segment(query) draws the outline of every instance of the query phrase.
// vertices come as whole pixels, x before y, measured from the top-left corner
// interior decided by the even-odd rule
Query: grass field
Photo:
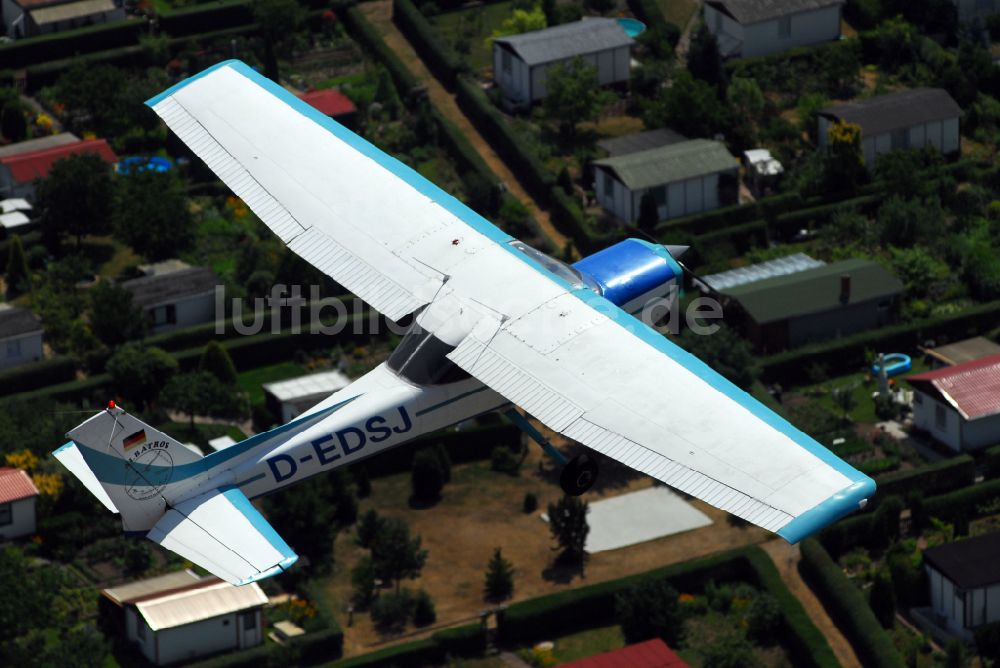
[[[460,36],[465,36],[471,51],[463,57],[470,65],[473,70],[478,70],[492,66],[492,44],[487,41],[493,32],[513,11],[512,2],[499,2],[482,6],[443,13],[431,19],[439,34],[453,47]]]
[[[306,373],[305,369],[298,364],[288,361],[243,372],[239,374],[237,383],[240,389],[248,393],[252,405],[263,403],[264,397],[262,385],[266,383],[293,378]]]

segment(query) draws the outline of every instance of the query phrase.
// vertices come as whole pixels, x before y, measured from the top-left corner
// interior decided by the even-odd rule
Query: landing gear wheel
[[[599,473],[597,462],[591,457],[586,454],[582,454],[575,457],[565,465],[560,477],[560,485],[565,493],[572,496],[580,496],[589,490],[595,482]]]

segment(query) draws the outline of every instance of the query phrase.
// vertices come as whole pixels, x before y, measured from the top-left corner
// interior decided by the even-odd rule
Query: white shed
[[[839,39],[841,35],[841,13],[844,0],[707,0],[704,5],[704,22],[709,31],[716,36],[721,55],[731,57],[751,57],[780,52],[792,48],[812,45]]]
[[[332,394],[350,384],[351,380],[339,371],[331,370],[267,384],[263,385],[266,403],[269,410],[284,423],[290,421]]]
[[[145,657],[154,665],[165,665],[227,651],[249,648],[261,644],[263,637],[261,610],[269,600],[256,582],[237,587],[212,576],[200,578],[187,571],[104,591],[105,597],[124,609],[124,632],[127,640],[135,644]]]
[[[217,316],[215,298],[216,287],[222,284],[221,279],[209,268],[188,266],[178,261],[170,261],[153,266],[151,275],[125,281],[121,285],[132,293],[133,303],[142,308],[148,319],[153,333],[215,321]]]
[[[619,219],[631,223],[638,219],[643,195],[649,191],[657,201],[660,220],[693,214],[736,203],[738,179],[738,162],[720,142],[703,139],[695,139],[619,156],[594,161],[595,182],[594,189],[598,200],[604,209]]]
[[[875,168],[877,156],[895,150],[932,146],[947,155],[955,154],[960,150],[959,119],[962,113],[961,108],[945,90],[933,88],[918,88],[869,98],[822,109],[818,114],[818,136],[820,148],[825,148],[829,126],[837,121],[852,123],[861,126],[864,159],[869,168]]]
[[[916,428],[926,431],[937,440],[956,451],[972,451],[1000,443],[1000,353],[983,358],[911,376],[906,379],[914,389],[913,408],[913,421]]]
[[[529,106],[547,95],[546,83],[549,70],[558,63],[566,63],[580,57],[585,62],[597,68],[599,84],[603,86],[627,81],[629,77],[632,39],[616,20],[604,18],[589,18],[583,20],[517,35],[497,38],[493,44],[493,64],[494,78],[508,103],[515,107]]]
[[[35,533],[36,528],[36,500],[39,493],[30,477],[25,471],[14,468],[5,467],[0,469],[0,539],[10,539]]]
[[[929,582],[931,606],[934,624],[954,635],[971,640],[971,630],[984,624],[1000,621],[1000,531],[929,548],[923,552],[923,556]]]

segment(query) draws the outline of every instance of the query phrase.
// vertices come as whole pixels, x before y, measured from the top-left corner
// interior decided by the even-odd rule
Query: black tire
[[[566,494],[573,496],[579,496],[591,489],[597,478],[599,471],[596,460],[586,454],[582,454],[575,457],[565,465],[560,477],[560,486]]]

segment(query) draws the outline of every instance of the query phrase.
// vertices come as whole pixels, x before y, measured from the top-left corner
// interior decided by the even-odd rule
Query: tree
[[[880,571],[875,578],[870,592],[869,603],[876,618],[884,629],[890,629],[894,626],[896,600],[892,582],[888,573]]]
[[[111,347],[118,346],[128,341],[141,338],[145,334],[147,320],[141,308],[133,304],[133,297],[130,291],[110,281],[103,280],[96,283],[89,291],[91,309],[90,316],[90,324],[93,334],[104,344]]]
[[[937,234],[943,213],[937,203],[912,199],[906,199],[893,195],[884,201],[878,210],[878,233],[882,244],[903,247],[912,247]]]
[[[658,207],[654,196],[652,190],[647,190],[642,196],[640,200],[640,206],[637,224],[640,229],[652,231],[659,222],[659,216]]]
[[[752,347],[748,341],[734,332],[730,327],[721,326],[714,334],[700,335],[687,328],[679,339],[679,344],[743,390],[749,390],[759,376],[759,369]]]
[[[306,13],[303,7],[295,0],[253,0],[251,10],[264,42],[264,63],[265,75],[273,81],[279,82],[278,55],[285,47],[291,38],[305,23]]]
[[[522,509],[525,514],[532,513],[538,508],[538,501],[535,494],[530,492],[525,494],[522,505]]]
[[[225,385],[232,386],[237,383],[238,375],[231,357],[228,352],[218,341],[212,340],[206,346],[199,363],[199,370],[208,372]]]
[[[364,548],[371,549],[377,537],[384,527],[385,521],[374,509],[370,509],[362,515],[357,527],[357,541],[358,545]]]
[[[721,93],[725,87],[726,77],[719,49],[718,42],[714,34],[708,30],[707,26],[702,25],[691,40],[687,56],[687,70],[692,76],[713,86]]]
[[[830,125],[827,130],[827,149],[824,165],[824,179],[828,188],[836,192],[850,191],[856,188],[867,176],[861,144],[861,128],[856,124],[838,121]]]
[[[41,226],[44,240],[50,251],[56,252],[64,236],[75,237],[77,249],[81,247],[82,237],[88,234],[105,234],[109,229],[108,222],[110,218],[113,190],[111,167],[97,155],[89,152],[69,156],[54,163],[46,179],[40,182],[37,189],[37,207],[41,212]]]
[[[392,80],[390,73],[386,69],[380,68],[376,80],[376,88],[374,100],[379,103],[390,118],[395,118],[401,105],[397,90]]]
[[[421,536],[411,537],[409,527],[401,518],[387,518],[375,538],[371,547],[372,558],[376,573],[381,579],[394,583],[397,594],[399,594],[401,581],[418,577],[427,559],[427,551],[421,548]]]
[[[24,140],[27,135],[27,123],[25,117],[25,108],[14,88],[0,88],[0,136],[12,142],[18,142]]]
[[[381,633],[392,634],[401,632],[404,628],[414,606],[414,601],[409,590],[381,595],[371,606],[371,616],[377,630]]]
[[[548,505],[548,512],[551,533],[558,543],[561,550],[559,560],[568,563],[582,565],[586,557],[585,548],[586,538],[589,532],[589,526],[586,519],[588,505],[578,497],[565,495],[556,503]]]
[[[632,644],[653,638],[661,638],[671,646],[676,646],[683,639],[683,612],[680,606],[677,592],[668,581],[662,578],[648,577],[616,595],[614,604],[615,616],[619,621],[627,643]]]
[[[197,371],[177,375],[171,378],[163,388],[159,400],[164,406],[188,414],[190,430],[194,431],[194,419],[196,415],[232,415],[239,412],[240,404],[238,396],[214,376],[206,371]]]
[[[352,590],[351,601],[355,608],[359,610],[367,610],[375,599],[376,585],[376,579],[374,567],[370,556],[365,555],[361,558],[351,571]]]
[[[283,493],[280,497],[270,496],[265,498],[264,507],[267,516],[272,525],[281,527],[281,534],[295,551],[308,561],[309,568],[317,573],[330,572],[334,562],[333,545],[339,525],[336,520],[337,508],[331,501],[330,481],[328,476],[320,476],[301,483]]]
[[[857,405],[853,387],[843,387],[832,390],[832,397],[835,403],[841,411],[843,421],[850,422],[850,413]]]
[[[432,450],[420,450],[414,457],[411,474],[412,497],[415,502],[433,502],[440,499],[442,489],[445,483],[444,472],[439,458]]]
[[[413,611],[413,621],[415,626],[420,627],[424,627],[434,623],[436,620],[436,612],[433,600],[426,590],[421,589],[417,593],[414,600]]]
[[[732,114],[732,120],[730,132],[731,140],[741,147],[750,148],[757,143],[757,128],[765,108],[765,99],[759,86],[754,79],[747,77],[739,77],[733,79],[727,90],[727,98]]]
[[[7,299],[9,300],[31,289],[31,277],[20,236],[15,234],[11,239],[9,248],[6,273],[5,278]]]
[[[501,23],[500,27],[493,31],[490,41],[495,38],[540,30],[547,27],[546,15],[541,6],[537,5],[530,10],[515,9],[510,16]]]
[[[486,601],[499,602],[511,597],[514,589],[513,576],[513,568],[510,561],[504,558],[500,547],[496,547],[487,568],[485,576],[484,592]]]
[[[177,361],[168,353],[160,348],[143,346],[136,343],[128,343],[117,350],[107,362],[107,370],[111,376],[115,391],[144,409],[157,400],[161,390],[178,371]]]
[[[715,90],[710,84],[695,78],[688,71],[680,71],[674,76],[672,86],[662,90],[656,102],[647,106],[643,119],[648,127],[658,127],[669,126],[686,135],[693,136],[712,136],[725,128],[726,110],[721,103]]]
[[[705,644],[701,650],[703,662],[703,668],[757,668],[762,665],[753,652],[753,647],[742,634],[731,633],[721,638],[714,639],[712,643]]]
[[[548,71],[546,87],[547,93],[543,103],[543,108],[549,119],[555,121],[558,125],[560,136],[567,142],[573,140],[576,135],[576,127],[579,122],[597,120],[607,100],[607,96],[600,86],[596,67],[588,64],[578,57],[568,63],[560,63],[554,66]]]
[[[756,595],[747,610],[747,631],[750,638],[763,645],[769,646],[778,642],[778,637],[782,629],[783,619],[782,611],[777,601],[771,594],[764,592]]]
[[[194,221],[189,208],[185,186],[181,179],[173,172],[158,172],[140,169],[118,179],[112,217],[115,234],[140,254],[153,262],[174,257],[191,246],[194,238]]]

